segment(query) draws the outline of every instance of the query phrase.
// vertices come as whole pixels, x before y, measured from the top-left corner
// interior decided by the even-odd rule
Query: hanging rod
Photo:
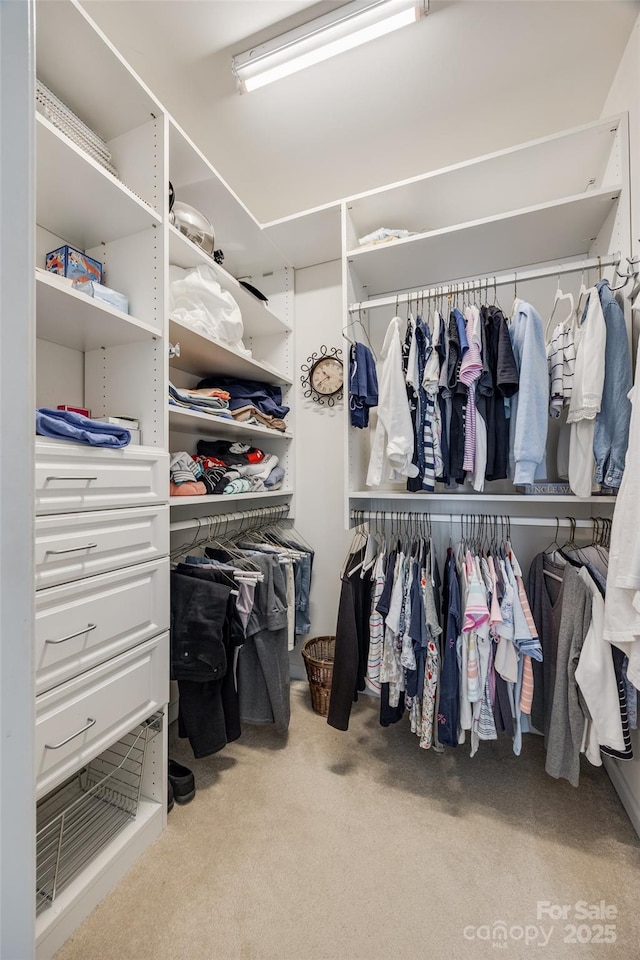
[[[184,521],[170,522],[170,533],[197,528],[210,531],[229,524],[249,520],[260,519],[263,526],[286,518],[289,512],[289,504],[268,506],[212,516],[205,516]]]
[[[461,291],[461,287],[466,291],[476,290],[486,286],[489,289],[495,286],[501,286],[538,279],[582,272],[588,270],[620,265],[622,257],[619,253],[559,265],[514,272],[505,275],[476,277],[470,280],[450,281],[446,284],[436,285],[426,289],[395,294],[350,304],[348,308],[349,313],[359,312],[364,310],[407,303],[411,300],[441,296]]]
[[[370,520],[375,521],[393,521],[406,522],[415,517],[425,517],[429,523],[445,523],[464,522],[467,517],[495,517],[499,520],[503,516],[511,526],[534,526],[565,527],[592,528],[596,518],[590,518],[586,520],[575,519],[567,517],[540,518],[503,515],[497,514],[434,514],[414,512],[366,511],[351,510],[351,521],[355,524]]]

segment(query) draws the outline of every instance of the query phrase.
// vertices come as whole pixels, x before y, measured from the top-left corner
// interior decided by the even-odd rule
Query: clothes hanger
[[[628,265],[634,272],[634,285],[627,295],[627,299],[633,303],[640,292],[640,270],[637,265],[640,263],[640,257],[632,258],[626,258]]]
[[[567,300],[570,305],[568,315],[561,320],[558,320],[556,326],[569,322],[573,316],[574,308],[574,299],[571,293],[563,293],[560,286],[560,273],[558,273],[557,286],[552,311],[548,321],[545,327],[545,341],[549,343],[549,332],[558,303]]]
[[[512,308],[511,313],[512,315],[516,313],[518,303],[517,282],[517,272],[514,271],[514,299]]]
[[[574,321],[576,324],[580,324],[581,318],[583,298],[588,295],[588,287],[586,286],[584,281],[585,267],[583,262],[581,274],[581,283],[574,315]],[[588,272],[587,270],[587,281],[589,281]]]
[[[354,514],[355,527],[354,534],[341,571],[341,581],[345,576],[349,576],[360,568],[362,562],[357,564],[347,572],[347,568],[350,560],[366,542],[356,547],[360,538],[365,537],[363,511],[356,511]]]
[[[347,325],[342,328],[342,334],[353,346],[357,341],[351,340],[347,333],[350,327],[352,327],[358,324],[362,330],[368,346],[375,360],[377,361],[377,357],[368,334],[362,318],[362,309],[359,304],[358,311],[358,315],[347,323]]]
[[[562,548],[558,540],[560,522],[559,517],[555,516],[556,526],[554,538],[552,542],[544,549],[543,554],[553,560],[553,562],[557,563],[556,554],[560,553],[561,555]],[[543,564],[543,575],[558,582],[562,582],[563,578],[548,570],[545,569]]]
[[[502,313],[503,311],[501,305],[498,298],[497,291],[497,279],[494,274],[493,280],[494,296],[493,302],[493,306],[498,308]]]
[[[610,290],[613,292],[624,289],[624,287],[628,284],[629,280],[638,276],[638,273],[633,271],[633,269],[625,274],[620,273],[617,266],[614,271],[616,276],[622,279],[622,283],[618,284],[615,286],[610,286]]]

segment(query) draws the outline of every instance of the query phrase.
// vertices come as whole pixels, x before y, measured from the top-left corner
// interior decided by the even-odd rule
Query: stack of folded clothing
[[[126,446],[130,443],[131,437],[129,430],[114,424],[95,420],[69,410],[41,408],[36,411],[36,434],[50,438],[80,443],[93,446],[117,448]]]
[[[234,419],[239,421],[263,425],[281,431],[286,431],[286,425],[284,420],[290,409],[282,403],[282,389],[278,386],[258,381],[244,380],[231,377],[222,377],[212,376],[204,379],[198,385],[199,391],[214,388],[227,392],[229,399],[229,409]]]
[[[172,496],[226,495],[269,491],[275,493],[282,485],[285,471],[278,464],[278,457],[240,443],[231,443],[223,441],[202,441],[198,441],[198,454],[193,457],[185,452],[172,453],[170,468],[171,473],[170,492]]]
[[[228,419],[232,419],[229,409],[230,394],[224,390],[215,387],[199,389],[178,388],[169,381],[169,404],[175,406]]]

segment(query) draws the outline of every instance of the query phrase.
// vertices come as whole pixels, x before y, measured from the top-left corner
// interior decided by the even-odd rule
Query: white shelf
[[[161,333],[147,324],[110,306],[71,288],[67,289],[61,286],[53,275],[36,271],[36,337],[82,352],[161,337]]]
[[[401,228],[422,232],[428,232],[458,223],[481,219],[516,209],[541,204],[582,193],[591,182],[598,188],[602,186],[606,167],[616,136],[620,118],[614,117],[437,170],[346,199],[347,210],[357,236],[363,236],[380,227]]]
[[[279,440],[292,440],[292,433],[275,430],[262,425],[252,425],[221,417],[169,405],[169,426],[171,430],[192,435],[213,436],[219,436],[223,438],[246,438],[247,443],[252,436]]]
[[[72,110],[100,136],[108,141],[141,125],[162,112],[159,102],[142,83],[105,36],[94,24],[79,4],[39,2],[37,6],[36,55],[38,77]]]
[[[587,498],[581,498],[571,495],[557,495],[491,494],[477,493],[462,489],[459,493],[429,492],[420,493],[382,490],[370,491],[357,491],[349,493],[349,498],[356,500],[391,500],[412,503],[422,500],[429,500],[452,503],[458,500],[467,504],[478,502],[524,503],[573,504],[577,506],[596,502],[609,504],[614,507],[617,498],[613,496],[593,495]]]
[[[341,208],[340,201],[302,212],[296,215],[265,223],[262,228],[296,270],[309,266],[339,260],[341,256]]]
[[[360,283],[367,287],[368,296],[441,282],[454,278],[496,273],[503,269],[522,267],[541,262],[586,255],[618,199],[621,189],[620,185],[606,189],[601,189],[483,219],[455,225],[404,239],[349,251],[346,256]]]
[[[178,320],[169,319],[169,337],[172,344],[180,342],[180,357],[170,358],[170,366],[201,377],[217,374],[223,376],[232,376],[245,379],[251,379],[278,385],[291,385],[292,381],[269,366],[235,352],[232,348],[196,332]]]
[[[265,304],[242,286],[239,281],[200,248],[191,241],[174,226],[169,225],[169,262],[183,268],[195,267],[205,263],[212,268],[221,287],[231,293],[241,310],[245,334],[252,337],[287,333],[292,329],[271,311]]]
[[[280,269],[290,265],[262,229],[259,223],[220,175],[176,122],[170,117],[169,130],[169,178],[174,186],[176,199],[191,204],[212,222],[215,232],[215,246],[224,252],[227,269],[236,276],[257,276]]]
[[[239,494],[227,495],[214,495],[183,497],[170,497],[170,508],[187,507],[194,504],[217,504],[231,502],[257,500],[272,500],[277,498],[293,496],[293,490],[289,489],[283,489],[273,492],[263,492]]]
[[[36,114],[37,148],[37,191],[36,218],[39,225],[83,250],[146,230],[161,223],[161,219],[147,204],[79,148],[40,114]]]

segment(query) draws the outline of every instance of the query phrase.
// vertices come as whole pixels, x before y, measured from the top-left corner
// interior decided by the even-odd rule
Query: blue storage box
[[[46,269],[51,272],[75,279],[95,280],[98,284],[102,282],[103,271],[101,263],[69,245],[64,245],[46,254]]]

